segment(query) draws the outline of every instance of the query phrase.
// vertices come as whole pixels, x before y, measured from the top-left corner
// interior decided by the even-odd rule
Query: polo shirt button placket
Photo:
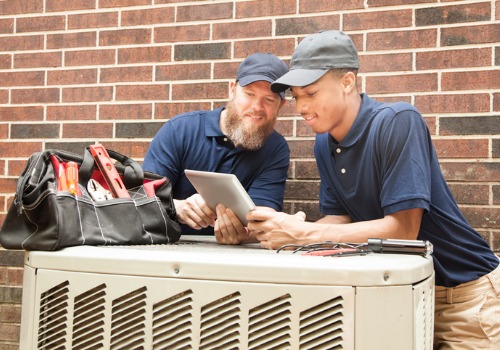
[[[344,168],[342,168],[341,171],[342,174],[345,174],[346,173],[346,169]]]

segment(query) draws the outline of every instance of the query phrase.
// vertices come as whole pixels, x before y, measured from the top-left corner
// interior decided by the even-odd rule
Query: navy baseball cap
[[[338,30],[330,30],[313,34],[304,38],[297,46],[291,58],[290,71],[271,84],[271,90],[275,92],[280,93],[292,86],[297,86],[302,87],[311,84],[320,78],[331,69],[340,68],[344,68],[359,69],[359,60],[357,51],[352,41],[348,35]]]
[[[256,53],[248,56],[239,66],[237,73],[236,79],[240,86],[245,86],[257,81],[265,81],[272,83],[283,75],[288,72],[288,66],[276,56],[270,53]],[[284,92],[278,92],[283,100],[285,97]]]

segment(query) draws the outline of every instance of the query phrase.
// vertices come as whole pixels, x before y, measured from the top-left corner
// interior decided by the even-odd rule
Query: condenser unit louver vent
[[[23,307],[20,350],[239,350],[432,350],[434,276],[431,260],[419,256],[375,255],[333,258],[304,256],[273,252],[253,247],[216,245],[202,241],[197,243],[143,247],[75,247],[56,252],[28,252],[25,261],[23,288]]]
[[[153,338],[153,350],[166,349],[193,349],[190,344],[192,344],[192,339],[193,325],[192,321],[193,317],[193,307],[192,290],[188,290],[153,305],[153,324],[152,328]]]
[[[326,349],[342,349],[343,308],[342,304],[343,300],[341,296],[330,300],[315,307],[307,310],[300,314],[300,349],[312,349],[319,350]]]
[[[72,331],[72,350],[86,350],[102,348],[104,343],[104,331],[103,331],[105,315],[105,307],[106,285],[102,284],[88,291],[76,296],[74,300],[73,333]]]
[[[290,349],[290,326],[291,322],[290,318],[291,314],[291,296],[287,294],[251,309],[249,312],[249,344],[248,349],[252,350],[265,349]]]
[[[69,281],[65,281],[57,285],[41,294],[40,299],[39,326],[38,333],[38,349],[64,349],[64,343],[66,342],[67,330],[69,298],[68,296],[69,290]]]

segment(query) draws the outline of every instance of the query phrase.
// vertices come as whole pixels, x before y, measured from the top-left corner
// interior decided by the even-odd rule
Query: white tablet
[[[187,177],[197,191],[203,198],[209,207],[215,212],[216,206],[220,203],[229,208],[236,214],[245,227],[248,222],[246,215],[249,211],[255,208],[254,203],[238,179],[234,174],[221,173],[191,170],[186,169],[185,173]]]

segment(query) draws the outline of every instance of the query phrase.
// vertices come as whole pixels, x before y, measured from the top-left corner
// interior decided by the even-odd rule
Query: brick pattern
[[[342,29],[351,35],[360,53],[361,69],[359,82],[365,92],[382,101],[404,100],[417,106],[423,114],[432,134],[445,176],[465,215],[495,250],[500,253],[500,98],[499,75],[500,57],[499,34],[500,2],[496,0],[441,1],[437,0],[307,0],[259,1],[201,0],[197,2],[177,0],[3,0],[0,4],[0,225],[13,198],[16,180],[30,154],[45,148],[60,148],[79,153],[88,143],[101,142],[107,147],[142,160],[149,141],[165,121],[179,113],[195,109],[210,109],[225,103],[229,83],[234,76],[238,63],[250,53],[258,51],[271,52],[289,61],[295,45],[306,35],[323,29]],[[319,180],[313,153],[314,136],[295,111],[291,100],[285,107],[277,127],[290,143],[292,158],[286,195],[285,211],[305,210],[311,220],[318,219]],[[15,349],[18,345],[22,278],[22,253],[0,249],[0,349]]]

